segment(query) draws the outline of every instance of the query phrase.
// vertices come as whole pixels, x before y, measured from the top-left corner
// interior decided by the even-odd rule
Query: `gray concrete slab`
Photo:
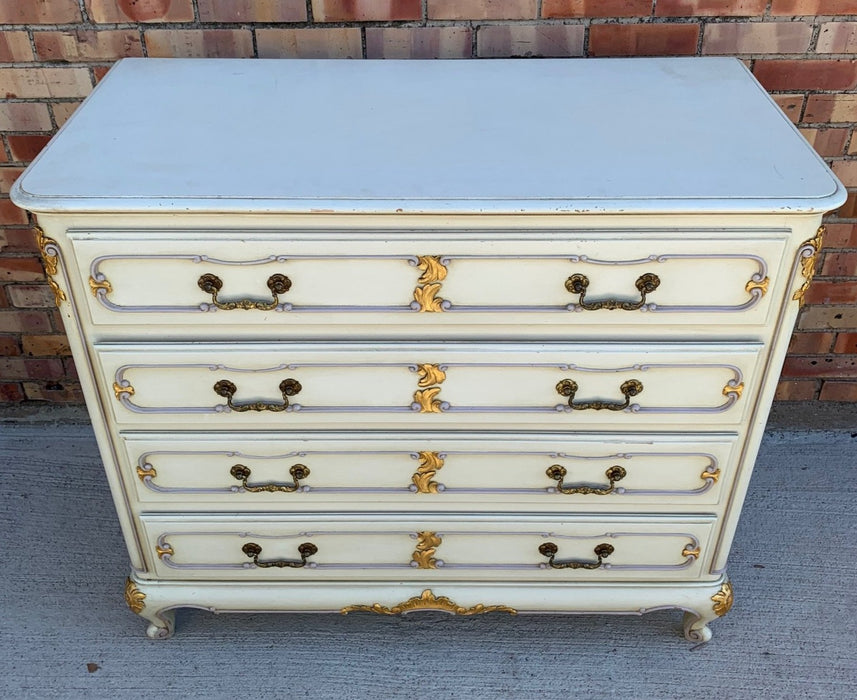
[[[737,597],[732,613],[712,625],[714,640],[694,647],[681,637],[679,612],[658,612],[643,617],[539,616],[455,618],[432,612],[395,619],[368,615],[214,615],[198,611],[180,611],[176,638],[157,642],[143,637],[144,623],[125,608],[122,591],[128,565],[91,432],[87,424],[3,423],[0,431],[0,698],[128,698],[142,696],[196,698],[635,698],[857,698],[857,531],[857,431],[770,431],[764,442],[729,566]]]

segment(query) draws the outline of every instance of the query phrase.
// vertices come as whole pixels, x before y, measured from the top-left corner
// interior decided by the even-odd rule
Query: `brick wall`
[[[450,58],[699,55],[736,55],[744,59],[785,112],[852,191],[847,203],[830,218],[819,271],[799,320],[777,397],[787,400],[857,401],[857,137],[852,136],[857,118],[857,0],[0,0],[0,141],[0,404],[31,400],[79,403],[81,395],[61,324],[28,228],[27,216],[8,201],[9,186],[117,58],[128,56],[392,58]]]

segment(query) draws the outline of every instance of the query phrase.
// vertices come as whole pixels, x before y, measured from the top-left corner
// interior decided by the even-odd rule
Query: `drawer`
[[[131,434],[121,436],[138,510],[198,510],[211,509],[301,511],[324,509],[359,510],[482,510],[592,511],[697,509],[716,506],[731,484],[738,441],[732,436],[678,435],[507,435],[393,434],[377,437],[336,434],[290,436],[280,433],[240,434]]]
[[[494,344],[293,343],[209,344],[96,345],[105,396],[117,423],[122,426],[278,428],[416,427],[420,429],[489,426],[514,429],[522,425],[569,429],[581,426],[668,426],[678,424],[739,425],[756,393],[760,344],[572,344],[556,343]]]
[[[520,326],[539,327],[544,334],[554,327],[612,324],[717,326],[766,323],[773,298],[782,293],[787,275],[780,274],[788,232],[781,230],[704,231],[631,229],[603,231],[441,231],[366,233],[255,231],[190,231],[70,232],[83,294],[94,324],[164,324],[170,326],[205,326],[203,333],[230,332],[226,326],[261,326],[276,330],[311,325],[317,334],[333,327],[363,326],[389,334],[398,326],[419,327],[424,334],[437,336],[457,326],[464,334],[483,324],[507,326],[513,335]]]
[[[601,520],[583,517],[477,517],[449,520],[435,516],[404,518],[396,517],[237,515],[223,516],[167,516],[145,515],[140,518],[156,575],[164,579],[270,579],[294,581],[360,579],[389,580],[517,580],[540,581],[619,580],[684,580],[701,578],[715,519],[698,517],[637,519],[617,517]]]

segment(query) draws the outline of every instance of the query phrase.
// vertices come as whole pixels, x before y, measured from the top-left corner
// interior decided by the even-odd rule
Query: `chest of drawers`
[[[821,244],[820,215],[844,202],[844,190],[738,61],[724,59],[445,62],[185,61],[130,59],[120,62],[16,184],[12,199],[38,215],[38,240],[78,367],[132,565],[125,598],[156,638],[172,633],[175,608],[399,613],[433,609],[459,614],[550,612],[640,613],[666,607],[684,610],[687,638],[707,641],[710,623],[733,603],[727,557],[794,320]]]

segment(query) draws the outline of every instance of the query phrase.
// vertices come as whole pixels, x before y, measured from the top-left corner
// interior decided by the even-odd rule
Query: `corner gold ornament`
[[[439,567],[438,560],[433,557],[437,549],[442,543],[442,538],[434,532],[429,531],[417,532],[417,543],[416,548],[412,555],[412,559],[411,564],[417,568],[424,569],[435,569]]]
[[[415,493],[438,493],[440,484],[433,480],[436,474],[443,466],[445,460],[437,452],[427,451],[420,451],[418,454],[420,464],[416,471],[412,476],[412,483],[416,487]]]
[[[448,302],[438,296],[442,286],[441,282],[447,277],[447,268],[441,261],[441,256],[418,256],[416,267],[424,272],[417,281],[418,286],[415,288],[413,296],[415,307],[419,312],[444,312],[448,306]]]
[[[753,280],[754,279],[749,280],[745,286],[745,291],[751,294],[753,290],[758,289],[762,291],[760,296],[764,296],[768,291],[770,279],[766,276],[765,278],[759,281]]]
[[[136,468],[136,472],[140,480],[144,481],[147,476],[153,479],[158,475],[155,468],[148,464],[144,466],[148,467],[146,468],[138,465]]]
[[[823,238],[825,231],[825,226],[820,226],[813,238],[809,239],[802,244],[798,252],[800,258],[801,272],[804,278],[804,281],[800,288],[793,293],[792,300],[798,301],[802,307],[804,301],[804,297],[815,274],[816,262],[823,243]]]
[[[156,552],[159,559],[163,559],[167,555],[174,556],[174,549],[170,544],[166,543],[165,546],[156,545]]]
[[[726,581],[721,585],[720,590],[711,597],[713,604],[713,612],[719,617],[728,613],[732,606],[734,600],[732,583]]]
[[[735,395],[736,399],[740,398],[744,389],[744,383],[742,382],[734,385],[727,383],[724,387],[722,391],[723,395],[728,397],[731,393]]]
[[[144,603],[146,596],[143,592],[139,590],[133,580],[129,576],[126,580],[124,595],[125,601],[132,612],[139,614],[145,609],[145,603]]]
[[[55,297],[56,305],[59,307],[62,302],[67,300],[67,296],[55,280],[54,276],[58,274],[59,249],[55,240],[48,238],[40,226],[36,225],[33,228],[36,237],[36,241],[40,251],[47,277],[47,281]]]
[[[414,611],[421,610],[446,612],[457,615],[468,616],[496,612],[505,612],[515,616],[518,611],[510,607],[498,605],[488,606],[480,603],[468,608],[456,604],[447,597],[436,597],[430,589],[426,589],[421,594],[391,607],[382,606],[379,602],[372,605],[354,605],[345,607],[340,610],[341,614],[346,615],[352,612],[372,612],[378,614],[390,616],[404,614]]]
[[[694,546],[693,544],[689,544],[683,549],[682,554],[683,557],[692,557],[697,560],[700,556],[701,550],[699,545]]]

